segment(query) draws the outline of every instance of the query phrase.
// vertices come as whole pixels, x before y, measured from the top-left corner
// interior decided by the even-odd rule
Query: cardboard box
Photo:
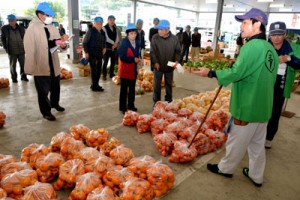
[[[85,77],[90,75],[90,70],[88,69],[89,70],[85,69],[79,69],[79,73],[78,71],[79,76]]]

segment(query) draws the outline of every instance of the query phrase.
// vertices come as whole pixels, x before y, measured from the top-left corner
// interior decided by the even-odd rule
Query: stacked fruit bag
[[[60,79],[66,79],[64,80],[71,79],[73,76],[72,72],[64,68],[60,68]]]
[[[121,143],[118,139],[113,137],[109,139],[109,134],[105,129],[101,128],[94,131],[83,125],[80,124],[70,127],[71,134],[64,132],[60,132],[53,136],[49,148],[42,144],[38,144],[34,143],[29,145],[22,150],[21,159],[23,162],[19,161],[13,156],[0,154],[0,197],[7,198],[30,200],[30,199],[43,200],[54,200],[58,198],[55,190],[72,189],[68,199],[71,200],[98,199],[113,200],[130,199],[150,199],[161,196],[171,189],[174,183],[174,174],[168,166],[158,163],[150,156],[135,157],[132,150]]]
[[[5,78],[0,78],[0,90],[1,88],[5,88],[9,87],[9,79]]]
[[[5,113],[0,111],[0,128],[1,128],[5,125],[5,121],[6,117]]]
[[[23,189],[28,186],[35,184],[37,181],[37,175],[36,171],[28,169],[24,169],[26,170],[23,170],[9,174],[2,178],[1,182],[1,186],[5,191],[9,197],[13,198],[18,199],[22,198],[24,193]]]
[[[226,142],[227,138],[224,133],[225,127],[230,117],[229,110],[230,91],[226,90],[221,90],[206,120],[199,131],[198,128],[211,104],[218,89],[190,96],[185,98],[172,101],[171,103],[161,101],[157,102],[151,114],[143,115],[137,119],[136,125],[140,134],[150,130],[154,141],[160,153],[164,156],[171,155],[168,161],[175,162],[188,162],[194,160],[198,153],[202,155],[212,151],[222,146],[222,144]],[[135,112],[126,112],[123,121],[130,121],[129,119],[135,119],[139,114]],[[194,141],[193,145],[189,145],[198,130],[199,132]],[[128,125],[132,126],[136,123],[123,123],[123,125]]]

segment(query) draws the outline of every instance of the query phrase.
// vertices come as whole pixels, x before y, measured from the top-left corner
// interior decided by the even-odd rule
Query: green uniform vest
[[[265,40],[259,39],[252,39],[241,48],[240,53],[235,63],[232,68],[218,71],[216,71],[219,84],[226,86],[233,82],[230,103],[230,114],[237,119],[248,122],[266,122],[271,118],[272,111],[274,87],[279,63],[277,54],[272,45]]]
[[[295,70],[292,67],[288,66],[287,71],[286,80],[284,90],[284,97],[286,98],[290,98],[290,96],[294,82],[296,73],[295,74]],[[300,45],[299,45],[295,43],[292,43],[290,44],[293,50],[289,55],[293,55],[297,57],[298,58],[300,58]]]

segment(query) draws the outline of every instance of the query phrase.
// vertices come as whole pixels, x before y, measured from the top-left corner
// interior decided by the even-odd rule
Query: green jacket
[[[219,84],[226,86],[233,82],[230,104],[230,111],[233,117],[240,120],[248,122],[266,122],[270,119],[272,112],[274,87],[279,63],[277,54],[272,45],[265,40],[259,39],[252,39],[242,47],[239,55],[235,63],[232,68],[223,70],[216,71]]]
[[[289,65],[287,69],[286,80],[284,90],[284,97],[286,98],[290,98],[290,96],[294,82],[296,73],[294,69],[290,66]],[[297,56],[295,57],[300,58],[300,45],[295,43],[291,43],[290,45],[291,45],[293,51],[288,55],[292,56]]]

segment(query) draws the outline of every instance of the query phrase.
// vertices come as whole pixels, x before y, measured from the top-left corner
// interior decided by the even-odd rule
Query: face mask
[[[53,19],[52,17],[46,17],[46,18],[44,22],[44,23],[48,25],[52,23]]]

